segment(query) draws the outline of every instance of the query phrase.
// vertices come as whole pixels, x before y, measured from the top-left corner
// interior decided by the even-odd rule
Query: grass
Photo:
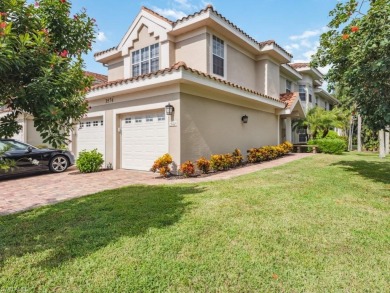
[[[159,186],[132,186],[105,192],[18,214],[0,217],[0,292],[32,291],[81,292],[332,292],[388,292],[390,276],[390,160],[378,160],[375,155],[353,153],[340,156],[317,155],[282,166],[229,180],[198,184]]]

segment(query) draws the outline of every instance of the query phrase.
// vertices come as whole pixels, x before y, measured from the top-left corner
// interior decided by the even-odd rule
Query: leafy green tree
[[[313,60],[313,66],[321,66],[332,65],[326,77],[332,90],[337,87],[348,100],[350,104],[356,104],[358,111],[365,119],[365,123],[372,129],[376,131],[384,128],[390,124],[390,0],[344,0],[336,5],[336,8],[329,14],[333,18],[328,25],[329,30],[321,36],[320,46]]]
[[[0,137],[10,137],[19,131],[20,127],[15,119],[22,113],[31,114],[34,118],[34,125],[40,133],[44,140],[55,147],[68,142],[68,135],[75,122],[85,115],[88,110],[88,105],[85,99],[85,94],[91,84],[91,79],[83,75],[83,65],[82,54],[90,51],[95,32],[95,21],[87,15],[84,10],[72,16],[70,15],[71,3],[65,0],[39,0],[32,4],[27,4],[25,0],[0,0],[0,107],[8,108],[10,112],[4,117],[0,119]]]

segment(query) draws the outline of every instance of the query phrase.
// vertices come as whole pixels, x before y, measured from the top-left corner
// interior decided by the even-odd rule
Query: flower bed
[[[178,179],[192,177],[204,177],[221,172],[242,167],[248,165],[276,159],[292,152],[293,146],[290,142],[285,142],[276,146],[265,146],[258,148],[252,148],[247,151],[247,160],[245,161],[240,149],[235,149],[232,153],[222,154],[212,154],[209,161],[204,157],[202,157],[195,162],[187,161],[182,164],[179,169],[179,175],[172,174],[170,166],[173,162],[172,157],[168,154],[166,154],[156,160],[152,166],[151,171],[155,172],[159,171],[162,178]]]

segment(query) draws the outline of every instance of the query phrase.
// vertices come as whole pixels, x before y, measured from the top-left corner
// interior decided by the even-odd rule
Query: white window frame
[[[222,79],[226,79],[227,77],[227,42],[223,39],[214,34],[210,34],[210,64],[209,66],[211,75],[215,76]],[[224,56],[223,57],[216,55],[217,56],[223,59],[223,75],[221,75],[214,73],[213,62],[215,53],[214,55],[214,52],[213,47],[214,37],[222,41],[223,43]]]
[[[131,71],[132,77],[134,77],[145,74],[149,74],[149,73],[158,71],[160,68],[160,44],[156,43],[149,46],[147,46],[138,50],[133,51],[131,54]],[[146,62],[148,67],[147,72],[142,73],[142,64],[146,64]],[[152,69],[152,61],[156,61],[158,65],[157,68]],[[153,51],[154,52],[156,52],[156,56],[152,56],[152,52],[152,50],[156,48],[157,46],[157,51]],[[147,51],[147,57],[143,56],[143,52],[144,52]],[[134,68],[137,67],[137,72],[136,74]],[[136,59],[134,58],[138,56]]]
[[[305,85],[299,85],[299,97],[301,102],[307,102],[307,86]],[[301,98],[301,94],[305,94],[305,98],[303,101]],[[302,87],[304,90],[305,91],[301,91]]]
[[[291,93],[292,91],[292,81],[291,81],[287,79],[286,80],[286,93]]]

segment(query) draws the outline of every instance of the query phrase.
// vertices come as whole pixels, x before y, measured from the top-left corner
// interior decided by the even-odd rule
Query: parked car
[[[5,171],[0,171],[0,178],[6,176],[16,174],[33,173],[42,170],[49,170],[54,173],[60,173],[65,171],[69,166],[73,165],[75,161],[74,156],[70,151],[55,149],[39,149],[31,145],[12,139],[0,139],[0,150],[6,149],[6,152],[0,156],[0,160],[11,160],[15,162],[15,166],[9,170]]]

